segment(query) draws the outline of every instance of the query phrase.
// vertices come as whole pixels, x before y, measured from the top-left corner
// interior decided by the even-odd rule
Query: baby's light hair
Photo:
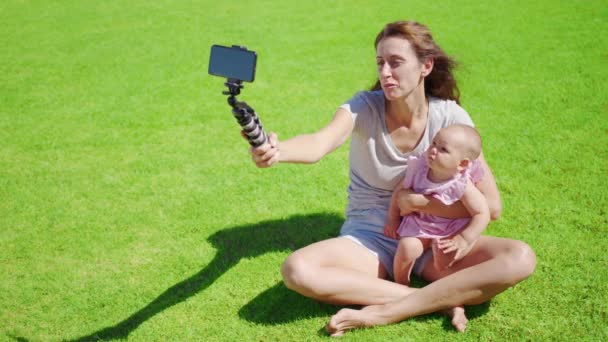
[[[479,133],[474,127],[463,124],[454,124],[445,128],[448,130],[453,130],[459,134],[460,138],[460,142],[465,150],[465,157],[471,160],[477,159],[481,153],[482,147],[482,141],[481,137]]]

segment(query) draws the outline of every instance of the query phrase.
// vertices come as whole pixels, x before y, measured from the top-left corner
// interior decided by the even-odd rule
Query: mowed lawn
[[[532,277],[485,304],[466,309],[471,320],[466,334],[455,333],[446,317],[436,314],[414,318],[396,325],[348,332],[345,340],[484,340],[501,341],[608,340],[608,176],[608,7],[604,1],[471,2],[467,1],[404,2],[384,1],[98,1],[7,1],[0,6],[0,340],[38,341],[130,339],[134,340],[269,341],[315,340],[328,338],[322,327],[340,307],[319,303],[291,292],[281,283],[280,264],[292,250],[336,235],[343,220],[348,180],[348,149],[346,145],[313,166],[283,165],[267,170],[255,169],[226,100],[222,79],[206,74],[211,44],[244,45],[258,52],[257,81],[246,85],[240,97],[256,109],[265,127],[284,138],[322,128],[339,105],[375,81],[374,37],[385,23],[400,19],[416,20],[428,25],[443,48],[461,63],[457,73],[464,108],[469,112],[484,138],[484,153],[494,172],[503,198],[503,216],[488,228],[487,234],[524,240],[537,251],[538,265]]]

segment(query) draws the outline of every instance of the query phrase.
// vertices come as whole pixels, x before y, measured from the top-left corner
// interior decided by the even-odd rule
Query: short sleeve
[[[429,117],[427,129],[430,142],[439,130],[454,124],[462,124],[473,127],[475,126],[471,118],[467,112],[453,100],[437,99],[439,98],[432,97],[429,102]]]
[[[447,107],[445,112],[448,113],[447,118],[447,125],[458,124],[462,124],[474,127],[474,124],[469,114],[459,105],[454,101],[449,100],[445,102],[445,106]]]
[[[353,121],[356,121],[357,117],[361,114],[369,113],[371,109],[364,96],[365,92],[358,92],[350,99],[339,107],[351,113]]]

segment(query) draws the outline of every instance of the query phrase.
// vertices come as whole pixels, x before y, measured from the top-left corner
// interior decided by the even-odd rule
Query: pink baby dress
[[[440,183],[435,183],[429,180],[427,176],[429,169],[425,155],[418,157],[412,157],[408,158],[406,175],[403,181],[404,188],[410,188],[415,192],[420,194],[429,195],[439,200],[444,204],[449,205],[459,200],[464,193],[467,183],[467,179],[471,179],[473,183],[479,182],[483,176],[483,170],[477,160],[474,160],[466,170],[450,180]],[[442,238],[452,236],[466,226],[469,222],[471,218],[462,218],[456,219],[440,217],[422,213],[416,212],[404,217],[397,231],[399,237]]]

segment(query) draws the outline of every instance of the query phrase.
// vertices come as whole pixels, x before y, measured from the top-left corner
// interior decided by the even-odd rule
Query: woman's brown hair
[[[455,60],[448,56],[434,41],[430,31],[425,25],[412,21],[397,21],[386,25],[379,33],[376,38],[374,46],[377,47],[381,40],[388,37],[400,37],[409,41],[419,60],[423,61],[429,58],[433,59],[434,63],[433,69],[429,75],[425,77],[424,84],[426,97],[431,96],[440,98],[453,100],[459,103],[460,94],[452,71],[456,65]],[[371,90],[380,90],[381,86],[378,80]]]

